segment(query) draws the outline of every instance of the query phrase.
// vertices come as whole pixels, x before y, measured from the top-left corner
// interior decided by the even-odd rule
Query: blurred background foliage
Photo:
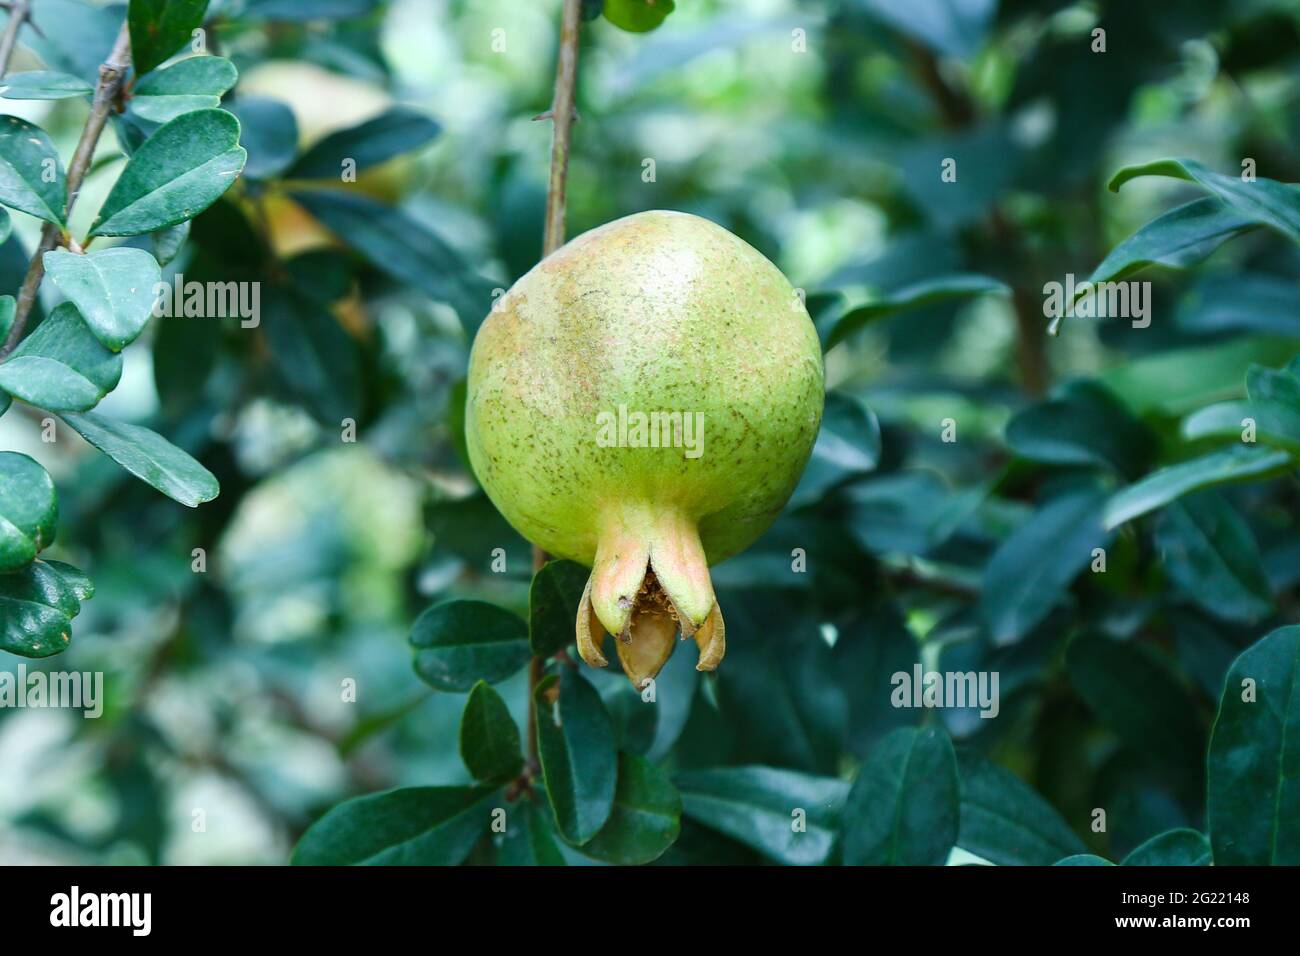
[[[792,505],[756,547],[715,569],[731,639],[722,670],[701,679],[678,653],[663,676],[657,715],[616,674],[588,671],[628,748],[679,773],[751,763],[844,780],[887,730],[939,721],[968,763],[983,754],[1034,787],[1090,851],[1118,860],[1155,832],[1206,825],[1204,748],[1229,662],[1275,626],[1296,621],[1300,558],[1294,473],[1225,487],[1200,500],[1238,531],[1227,571],[1171,561],[1181,529],[1170,511],[1099,533],[1084,518],[1122,484],[1199,449],[1179,435],[1182,416],[1217,400],[1243,397],[1250,365],[1283,366],[1300,348],[1300,246],[1265,228],[1248,233],[1189,270],[1152,270],[1154,321],[1140,330],[1121,320],[1066,320],[1059,338],[1045,335],[1043,283],[1088,275],[1118,241],[1197,191],[1189,183],[1145,178],[1110,194],[1109,175],[1126,164],[1187,155],[1231,176],[1252,156],[1262,177],[1300,181],[1300,5],[1293,0],[983,0],[954,4],[912,0],[683,0],[656,31],[630,34],[601,19],[584,24],[569,192],[569,235],[643,209],[673,208],[712,218],[756,246],[802,288],[820,325],[928,279],[968,273],[996,278],[1005,290],[899,310],[848,335],[828,352],[827,430]],[[476,597],[527,614],[529,551],[479,491],[461,453],[463,382],[471,336],[492,300],[540,256],[551,126],[532,119],[551,104],[559,13],[555,0],[213,0],[208,46],[235,61],[241,78],[223,104],[242,119],[249,164],[236,188],[199,218],[168,276],[262,281],[262,325],[162,319],[127,353],[124,377],[102,410],[158,429],[218,474],[221,497],[193,512],[165,499],[70,437],[51,446],[19,405],[0,418],[0,446],[33,455],[54,477],[62,498],[59,541],[49,553],[86,569],[97,584],[65,655],[27,666],[105,672],[103,719],[57,710],[0,710],[0,862],[282,863],[308,824],[342,798],[399,785],[467,783],[456,740],[465,695],[432,692],[414,673],[407,639],[414,616],[436,599]],[[120,8],[39,0],[14,69],[59,69],[92,78],[120,22]],[[915,664],[1001,673],[1001,715],[891,708],[889,675]],[[312,144],[400,107],[433,120],[345,186],[310,163]],[[688,802],[681,837],[664,862],[757,862],[756,849],[703,824]],[[6,100],[5,110],[42,124],[67,156],[85,118],[83,104]],[[132,132],[130,116],[115,119],[77,212],[89,219]],[[1105,465],[1028,446],[1090,425],[1117,447]],[[16,289],[37,230],[21,215],[0,254],[3,288]],[[1104,576],[1063,555],[1095,533],[1109,552]],[[522,727],[527,691],[522,673],[497,686]],[[1091,808],[1108,807],[1108,832],[1091,832]],[[790,573],[791,548],[807,551],[808,573]],[[206,549],[207,573],[192,573],[193,548]],[[357,442],[340,441],[342,419],[356,420]],[[1106,52],[1091,52],[1094,28],[1106,29]],[[957,159],[957,182],[939,177],[947,157]]]

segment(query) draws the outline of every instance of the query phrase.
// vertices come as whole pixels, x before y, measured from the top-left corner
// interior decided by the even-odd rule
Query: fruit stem
[[[567,175],[572,123],[575,110],[576,82],[582,0],[564,0],[551,117],[554,126],[543,245],[543,258],[564,244]],[[534,655],[530,660],[528,681],[527,772],[535,777],[540,770],[535,690],[544,676],[545,660]],[[533,546],[532,561],[534,574],[544,566],[549,557],[543,549]]]

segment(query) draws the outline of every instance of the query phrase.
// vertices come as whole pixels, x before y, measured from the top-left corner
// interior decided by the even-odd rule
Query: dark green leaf
[[[644,864],[656,859],[666,851],[676,839],[680,830],[682,800],[676,789],[665,774],[644,758],[621,752],[618,758],[617,782],[612,809],[606,823],[594,837],[581,848],[585,855],[605,862],[626,865]]]
[[[1104,526],[1110,529],[1165,505],[1193,491],[1225,483],[1271,477],[1289,470],[1292,466],[1290,457],[1283,451],[1244,445],[1234,445],[1196,458],[1157,470],[1143,479],[1116,492],[1105,505]]]
[[[162,126],[139,147],[119,176],[97,216],[91,235],[119,236],[149,233],[194,217],[207,208],[229,188],[243,168],[246,152],[239,144],[239,124],[233,115],[218,109],[201,109],[185,113]]]
[[[305,832],[294,851],[291,862],[296,865],[336,866],[352,865],[450,866],[461,862],[488,827],[492,809],[503,804],[499,791],[486,787],[417,787],[392,790],[351,799],[331,809]]]
[[[78,414],[65,414],[61,416],[90,443],[103,452],[132,474],[174,500],[190,508],[218,497],[221,489],[215,476],[192,457],[156,433],[144,427],[108,419],[92,413]]]
[[[130,0],[128,14],[132,59],[136,75],[142,77],[172,56],[191,40],[192,32],[201,26],[209,0]]]
[[[237,79],[237,72],[231,60],[218,56],[203,55],[187,58],[165,69],[146,75],[133,90],[130,109],[140,117],[153,123],[165,123],[184,113],[199,109],[214,108],[220,104],[221,96],[234,85]]]
[[[587,582],[591,574],[590,570],[571,561],[557,560],[548,562],[533,578],[529,596],[529,638],[532,654],[541,657],[549,657],[569,646],[574,641],[578,607]]]
[[[1167,575],[1188,599],[1220,618],[1235,621],[1252,622],[1269,613],[1273,606],[1269,584],[1257,545],[1248,525],[1225,500],[1214,492],[1207,491],[1170,504],[1162,513],[1156,528],[1156,540]]]
[[[0,204],[62,226],[66,197],[66,180],[61,160],[50,138],[41,128],[14,116],[2,116],[0,120]]]
[[[611,815],[618,773],[617,753],[613,726],[598,693],[585,679],[569,668],[565,668],[560,677],[548,677],[538,684],[534,694],[537,717],[540,755],[547,791],[559,831],[567,841],[575,845],[585,844],[599,832]]]
[[[519,731],[504,701],[499,694],[483,681],[479,681],[472,689],[466,702],[460,725],[460,752],[466,767],[476,779],[486,781],[505,781],[517,775],[523,764]]]
[[[1211,864],[1212,855],[1209,842],[1203,834],[1195,830],[1184,828],[1179,828],[1156,835],[1135,849],[1121,861],[1124,866],[1207,866]]]
[[[81,602],[91,597],[94,589],[84,574],[64,563],[35,560],[20,571],[0,575],[0,649],[25,657],[41,658],[60,653],[67,648],[71,635],[71,622],[80,612]]]
[[[853,476],[859,476],[874,470],[879,460],[881,447],[880,426],[875,414],[857,397],[833,390],[827,394],[821,427],[811,456],[791,500],[791,506],[797,507],[820,499],[827,490]]]
[[[14,452],[0,452],[0,574],[12,573],[27,565],[54,540],[57,527],[58,499],[52,480],[44,468],[28,456]]]
[[[957,57],[967,56],[979,48],[996,12],[997,0],[880,0],[858,0],[857,6],[871,16],[939,53]]]
[[[1200,773],[1206,732],[1197,718],[1195,702],[1165,656],[1147,645],[1098,637],[1076,637],[1066,651],[1066,673],[1073,686],[1099,720],[1131,748],[1163,764],[1193,776]]]
[[[546,806],[529,799],[522,799],[509,808],[505,832],[500,843],[498,862],[504,866],[565,866],[565,861],[555,841],[553,821]]]
[[[420,147],[435,138],[441,131],[439,124],[426,115],[405,107],[394,107],[377,117],[355,126],[332,133],[317,143],[293,164],[285,174],[286,179],[341,179],[344,161],[352,161],[352,172],[358,172]]]
[[[1101,491],[1087,488],[1069,492],[1047,502],[1006,539],[990,559],[985,572],[979,607],[994,644],[1012,644],[1028,634],[1063,598],[1071,582],[1093,559],[1093,550],[1106,545],[1110,536],[1101,526],[1101,513],[1105,498]]]
[[[1295,771],[1300,764],[1300,626],[1278,628],[1242,653],[1229,670],[1209,747],[1207,815],[1215,865],[1300,865],[1300,780]]]
[[[437,690],[452,692],[466,692],[480,679],[493,684],[510,677],[526,664],[531,656],[524,622],[512,613],[483,601],[451,601],[427,608],[415,621],[410,639],[415,652],[415,669],[422,679]]]
[[[147,251],[126,247],[117,247],[85,254],[75,254],[57,249],[45,254],[44,263],[48,275],[58,289],[71,301],[100,342],[113,351],[119,351],[138,336],[150,318],[161,276],[159,265]]]
[[[266,287],[264,330],[272,351],[274,365],[286,387],[321,424],[336,430],[347,417],[357,421],[361,416],[361,372],[357,344],[328,309],[300,294],[301,287],[275,286]],[[316,278],[317,286],[324,281]]]
[[[976,754],[964,752],[959,757],[961,788],[961,819],[958,846],[994,864],[1046,866],[1066,856],[1085,852],[1086,847],[1051,805],[1013,773]]]
[[[834,321],[833,326],[821,329],[824,350],[828,350],[869,323],[902,312],[937,303],[993,293],[1006,294],[1010,291],[1004,283],[986,276],[966,274],[960,274],[927,279],[894,291],[886,297],[852,309]]]
[[[295,115],[283,101],[267,97],[241,95],[228,107],[241,124],[241,143],[249,152],[243,175],[251,179],[266,179],[280,175],[294,159],[298,145],[298,128]]]
[[[778,863],[789,865],[819,865],[827,861],[835,842],[849,788],[844,781],[765,766],[741,766],[685,772],[673,778],[681,794],[684,815],[751,847]]]
[[[1091,854],[1076,854],[1057,861],[1054,866],[1114,866],[1112,862],[1102,857]]]
[[[122,357],[101,344],[73,304],[65,303],[54,310],[40,326],[26,338],[0,367],[0,387],[32,405],[56,411],[82,411],[92,408],[118,384],[122,371]]]
[[[1152,265],[1182,269],[1191,267],[1206,258],[1226,240],[1256,227],[1258,222],[1212,197],[1204,197],[1164,213],[1115,246],[1086,280],[1090,284],[1120,280]]]
[[[154,256],[159,266],[166,266],[177,256],[190,234],[190,220],[182,222],[151,233],[150,240]]]
[[[1202,409],[1188,416],[1181,424],[1181,435],[1189,441],[1213,438],[1243,441],[1248,423],[1253,422],[1255,440],[1264,445],[1279,447],[1295,455],[1300,455],[1300,410],[1276,401],[1260,400],[1220,402]]]
[[[1153,436],[1107,388],[1093,381],[1081,380],[1067,384],[1056,398],[1033,405],[1018,414],[1006,425],[1006,440],[1010,448],[1024,458],[1059,465],[1078,465],[1110,468],[1125,474],[1140,472],[1148,461],[1154,442]]]
[[[1175,158],[1124,167],[1112,177],[1108,187],[1115,192],[1126,182],[1134,178],[1150,175],[1171,177],[1196,182],[1210,191],[1240,214],[1278,230],[1300,243],[1300,187],[1261,177],[1249,182],[1238,176],[1228,176],[1212,171],[1196,160]]]
[[[7,74],[0,82],[3,89],[0,95],[8,99],[23,100],[51,100],[90,95],[93,91],[93,87],[81,78],[61,72],[43,71],[33,71]]]
[[[948,735],[936,727],[922,730],[906,727],[893,731],[878,742],[860,768],[844,809],[843,857],[845,865],[942,865],[957,841],[961,816],[960,787],[955,755]]]

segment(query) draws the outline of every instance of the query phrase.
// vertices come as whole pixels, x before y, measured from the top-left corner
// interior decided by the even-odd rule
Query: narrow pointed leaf
[[[519,731],[502,697],[484,681],[478,681],[471,690],[462,715],[459,738],[461,755],[466,767],[476,779],[486,781],[505,781],[517,775],[522,768],[523,760]]]
[[[313,146],[286,171],[285,179],[326,179],[341,180],[345,161],[353,172],[358,172],[418,148],[435,138],[441,131],[440,125],[430,117],[407,107],[395,107],[373,119],[328,135]]]
[[[63,418],[90,443],[106,454],[129,472],[177,502],[192,508],[216,498],[220,491],[219,483],[213,474],[192,457],[156,433],[144,427],[108,419],[92,413],[80,414],[63,414]]]
[[[82,96],[87,96],[93,93],[93,86],[80,78],[66,73],[51,71],[31,71],[7,74],[0,83],[0,95],[8,99],[23,100],[51,100]]]
[[[538,684],[534,694],[537,714],[540,756],[548,795],[560,833],[570,844],[581,845],[592,839],[610,817],[616,788],[618,763],[613,725],[597,691],[583,677],[566,667],[560,677],[548,677]]]

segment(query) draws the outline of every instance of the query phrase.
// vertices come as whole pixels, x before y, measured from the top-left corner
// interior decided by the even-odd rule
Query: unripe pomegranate
[[[502,297],[478,331],[470,359],[466,432],[471,463],[493,503],[522,535],[548,552],[593,567],[578,613],[576,644],[586,663],[605,667],[604,633],[613,634],[624,671],[638,689],[658,672],[674,648],[674,635],[693,636],[699,646],[698,670],[714,670],[725,652],[725,630],[707,568],[750,545],[774,520],[795,487],[816,439],[824,400],[824,374],[818,337],[800,297],[776,267],[747,243],[708,220],[679,212],[653,211],[629,216],[582,234],[538,264]]]

